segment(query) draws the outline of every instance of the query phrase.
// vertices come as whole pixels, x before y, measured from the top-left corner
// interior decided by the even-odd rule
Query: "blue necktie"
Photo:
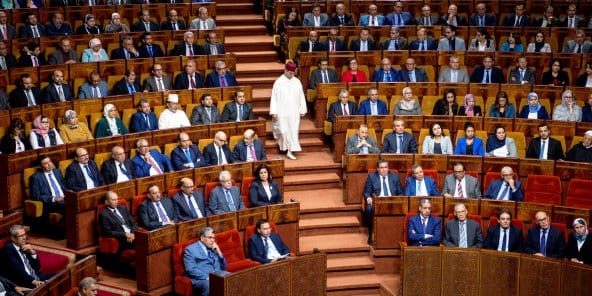
[[[483,16],[479,16],[479,26],[484,26]]]
[[[424,42],[422,41],[420,42],[420,46],[419,50],[423,51],[424,49]]]
[[[490,69],[486,69],[485,72],[485,83],[490,83]]]
[[[93,182],[94,186],[97,187],[97,183],[94,176],[91,171],[88,165],[84,165],[84,166],[89,177]]]
[[[225,195],[230,211],[236,211],[236,207],[233,200],[231,195],[230,190],[223,190],[225,191]]]
[[[404,153],[403,148],[403,136],[397,136],[398,138],[398,153]]]
[[[52,188],[53,189],[56,196],[62,196],[63,194],[60,188],[57,184],[56,180],[54,180],[54,177],[52,173],[49,173],[49,176],[50,184]]]
[[[197,213],[193,205],[192,200],[192,196],[190,195],[187,197],[188,201],[188,206],[191,212],[192,216],[193,219],[198,218],[198,217]]]
[[[221,164],[223,164],[222,152],[222,148],[220,147],[218,147],[218,162],[219,166]]]
[[[499,200],[504,200],[504,199],[507,195],[509,190],[509,186],[508,184],[504,182],[502,185],[503,186],[505,186],[503,190],[502,191],[501,195],[499,196]]]
[[[193,162],[190,155],[189,149],[184,149],[184,153],[187,159],[188,163],[193,163]]]
[[[266,237],[265,236],[264,241],[265,257],[267,257],[269,251],[269,247],[268,238]]]
[[[119,166],[120,169],[124,175],[126,175],[129,180],[132,180],[132,178],[131,174],[127,171],[122,163],[120,163]]]
[[[154,57],[153,56],[152,46],[147,46],[148,52],[150,57]]]
[[[156,205],[158,215],[162,222],[168,222],[169,220],[162,207],[160,202],[157,202]]]
[[[132,94],[134,94],[136,92],[134,87],[133,84],[131,84],[127,83],[129,93]]]
[[[542,229],[542,235],[540,241],[540,253],[546,256],[546,239],[545,235],[546,233],[546,229]]]
[[[390,195],[387,185],[386,181],[386,177],[383,176],[382,179],[383,192],[384,196],[388,196]]]
[[[237,121],[239,121],[243,119],[243,105],[239,105],[239,110],[237,116]]]
[[[543,139],[542,144],[540,149],[539,158],[539,159],[543,159],[545,154],[544,153],[546,146],[546,141],[544,140]]]
[[[503,229],[502,247],[502,251],[507,251],[507,245],[506,247],[507,241],[507,229]]]

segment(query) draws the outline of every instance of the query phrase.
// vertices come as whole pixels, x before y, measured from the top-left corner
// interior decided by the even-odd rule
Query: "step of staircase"
[[[345,233],[343,234],[313,235],[300,236],[300,247],[299,249],[301,253],[306,254],[312,253],[314,248],[327,253],[352,252],[370,251],[370,247],[367,243],[368,236],[363,233]]]
[[[332,159],[332,154],[328,147],[323,149],[310,152],[299,153],[300,157],[303,161],[285,162],[285,175],[309,175],[313,176],[318,173],[334,173],[341,176],[341,164],[334,163]],[[314,134],[310,134],[311,138]]]
[[[234,11],[241,6],[253,6],[246,4],[240,4],[219,4],[216,10],[220,9],[224,11],[224,15],[218,15],[216,18],[216,25],[222,27],[233,26],[256,25],[264,25],[265,21],[262,15],[250,14],[234,14]]]
[[[251,63],[264,62],[268,63],[277,62],[278,58],[277,52],[273,50],[267,51],[236,51],[234,52],[236,56],[237,63]]]
[[[393,296],[399,294],[400,280],[399,275],[385,274],[378,274],[366,273],[368,274],[356,275],[349,275],[327,276],[327,295],[334,296],[347,296],[354,295],[358,296],[363,295],[372,295]]]
[[[225,36],[245,36],[246,32],[251,35],[263,35],[267,34],[267,29],[265,25],[261,24],[254,24],[252,25],[239,25],[231,26],[233,25],[223,26],[217,26],[217,28],[223,30]]]
[[[225,50],[232,52],[255,51],[274,51],[273,42],[273,36],[264,35],[250,36],[244,36],[227,35],[225,30]]]
[[[299,235],[303,236],[308,235],[336,234],[341,233],[360,233],[360,226],[361,224],[359,218],[354,215],[350,215],[346,216],[331,216],[316,218],[305,218],[301,217],[299,221]]]
[[[283,181],[284,191],[294,191],[302,189],[319,189],[336,188],[340,188],[340,178],[338,174],[332,173],[320,173],[312,175],[285,175]]]

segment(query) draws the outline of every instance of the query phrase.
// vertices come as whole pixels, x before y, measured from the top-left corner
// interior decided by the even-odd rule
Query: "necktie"
[[[30,276],[32,276],[35,280],[39,280],[39,278],[29,261],[25,252],[21,249],[19,249],[19,250],[22,255],[22,257],[24,264],[26,267]]]
[[[479,26],[484,26],[484,23],[483,16],[479,16]]]
[[[189,45],[189,50],[190,56],[193,56],[194,54],[192,47],[192,45]]]
[[[517,27],[520,25],[521,17],[522,16],[518,17],[517,18],[514,26]]]
[[[343,25],[344,23],[344,17],[343,16],[339,16],[340,24]]]
[[[217,54],[217,49],[216,45],[210,45],[210,51],[211,55],[217,55],[218,53]]]
[[[449,44],[450,50],[454,51],[455,49],[455,40],[456,39],[453,38],[449,39]]]
[[[157,210],[160,220],[164,223],[169,221],[168,217],[162,208],[161,203],[159,202],[157,202],[156,205]]]
[[[56,181],[52,173],[49,173],[49,176],[50,184],[55,194],[55,196],[63,196],[63,194],[60,187],[58,186]]]
[[[207,107],[205,108],[206,110],[206,112],[209,120],[211,121],[211,108]]]
[[[132,94],[134,94],[136,92],[134,86],[131,84],[127,83],[129,93]]]
[[[178,30],[177,27],[177,23],[175,22],[176,23],[172,23],[173,30]]]
[[[155,170],[158,174],[162,174],[163,173],[159,166],[154,160],[151,156],[149,159],[149,162],[152,168],[156,169]]]
[[[94,96],[95,98],[99,98],[101,97],[101,93],[99,88],[98,87],[94,87],[93,90]]]
[[[419,50],[422,50],[423,52],[424,48],[424,42],[422,42],[424,41],[420,42],[420,46]]]
[[[459,179],[458,181],[457,190],[457,194],[459,198],[463,198],[464,197],[463,194],[462,183]]]
[[[328,77],[326,71],[322,71],[322,79],[323,83],[329,83]]]
[[[36,103],[34,99],[33,94],[32,95],[31,90],[26,90],[28,91],[25,91],[27,98],[28,102],[28,106],[35,106],[36,104]]]
[[[148,128],[149,130],[150,126],[150,123],[149,118],[147,114],[144,114],[145,121]]]
[[[34,27],[31,27],[33,32],[33,36],[34,38],[38,38],[40,37],[39,32],[37,26],[32,26]]]
[[[467,248],[467,236],[465,226],[465,222],[463,221],[464,222],[459,222],[459,247],[463,248]]]
[[[542,234],[540,240],[540,253],[542,253],[545,257],[546,255],[546,229],[542,229]]]
[[[388,72],[385,72],[384,77],[384,81],[387,82],[392,82],[391,75],[390,76],[390,71],[386,71]]]
[[[243,117],[243,105],[239,105],[239,108],[237,116],[237,121],[240,121]]]
[[[266,237],[264,238],[264,242],[265,256],[267,257],[269,251],[269,247],[268,238]]]
[[[374,16],[372,16],[371,26],[372,24],[372,26],[376,26],[376,17]]]
[[[203,23],[203,29],[206,30],[208,29],[207,22],[206,21],[202,21]]]
[[[192,215],[192,218],[199,218],[192,201],[192,197],[191,195],[187,197],[188,201],[188,206]]]
[[[451,82],[453,83],[457,82],[457,74],[456,70],[452,70],[451,73]]]
[[[194,77],[192,76],[190,76],[190,88],[193,89],[196,87],[195,80],[194,82]]]
[[[158,85],[159,91],[166,91],[166,90],[163,84],[162,79],[163,78],[158,78]]]
[[[253,145],[249,145],[249,148],[251,156],[253,160],[253,161],[257,161],[256,153],[255,152],[254,147]]]
[[[542,142],[541,140],[541,146],[539,154],[539,159],[543,159],[545,158],[545,154],[546,142],[544,139]]]
[[[485,71],[485,83],[490,83],[490,70],[488,69],[486,70]]]
[[[8,40],[7,29],[6,30],[6,25],[2,25],[2,30],[3,38],[4,40]]]
[[[390,192],[389,192],[386,180],[386,178],[384,175],[382,178],[383,195],[384,196],[390,196]]]
[[[505,200],[506,197],[508,193],[509,189],[509,185],[506,183],[505,183],[501,186],[504,186],[504,188],[501,193],[498,199],[501,200]]]
[[[430,20],[430,18],[429,17],[425,17],[424,21],[424,25],[429,26],[431,25]]]
[[[97,181],[96,183],[95,177],[92,173],[88,165],[84,165],[84,167],[87,173],[89,178],[92,179],[93,183],[96,188],[97,185]]]
[[[394,41],[394,49],[397,50],[398,48],[398,41],[396,38]]]
[[[126,57],[126,60],[129,60],[130,58],[130,54],[126,49],[125,53]]]
[[[581,53],[581,45],[578,44],[576,49],[576,53]]]
[[[39,67],[39,65],[38,58],[35,56],[31,56],[33,63],[33,67]]]
[[[520,81],[521,83],[524,79],[524,70],[520,70]]]
[[[343,115],[345,116],[349,116],[349,113],[347,104],[343,104],[342,107],[343,105]]]
[[[403,25],[402,18],[400,14],[395,15],[397,16],[398,20],[397,24],[401,26]]]
[[[7,70],[7,66],[5,61],[5,57],[1,56],[0,57],[0,66],[3,70]]]
[[[414,71],[410,71],[409,74],[409,78],[411,82],[416,82],[416,77],[415,79]]]
[[[148,52],[150,57],[153,57],[152,46],[147,46]]]
[[[426,233],[428,218],[424,219],[422,219],[422,224],[424,232],[424,234]]]
[[[222,152],[222,148],[220,147],[216,148],[218,149],[218,162],[219,166],[221,164],[223,164]]]
[[[573,19],[571,16],[569,19],[569,23],[568,27],[571,28],[573,28]]]
[[[125,221],[121,215],[117,210],[118,209],[113,209],[112,212],[118,220],[119,221],[121,225],[126,225],[126,222]]]
[[[403,137],[401,136],[397,136],[398,140],[398,146],[397,148],[398,152],[396,153],[404,153],[403,148]]]
[[[232,197],[230,191],[225,189],[225,195],[230,211],[236,211],[236,208]]]
[[[422,193],[422,181],[420,180],[418,180],[417,183],[416,196],[424,196],[420,193]]]
[[[184,153],[188,162],[189,163],[193,163],[192,159],[190,155],[189,149],[184,149]]]
[[[220,76],[220,86],[222,87],[226,87],[224,76]]]
[[[60,100],[61,101],[65,101],[64,93],[63,93],[61,85],[58,85],[57,88],[58,92],[58,96]]]
[[[120,169],[123,174],[130,180],[132,180],[132,176],[131,175],[125,168],[123,164],[124,163],[120,163],[119,166]]]
[[[146,32],[150,32],[150,23],[148,22],[144,22],[146,30]]]
[[[331,41],[331,52],[335,52],[335,42],[333,41]]]
[[[507,246],[507,229],[503,229],[502,247],[502,251],[508,251]]]

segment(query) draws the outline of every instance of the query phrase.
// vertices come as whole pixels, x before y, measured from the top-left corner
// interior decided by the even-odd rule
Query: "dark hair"
[[[462,166],[463,168],[463,172],[465,169],[464,163],[460,162],[455,162],[457,163],[454,163],[453,167],[456,166]]]
[[[559,63],[560,71],[563,67],[563,64],[561,60],[559,59],[554,58],[554,59],[551,60],[550,67],[552,67],[555,62]],[[548,71],[552,71],[551,69]]]
[[[50,158],[51,159],[49,155],[45,154],[41,154],[37,157],[36,162],[36,163],[39,167],[41,164],[41,162],[47,158]]]
[[[500,219],[502,218],[500,218],[502,214],[508,214],[510,217],[511,220],[512,216],[511,212],[509,212],[509,211],[505,209],[501,209],[498,213],[497,216],[499,222]]]
[[[271,173],[269,168],[267,164],[263,163],[258,166],[257,167],[255,170],[255,176],[256,180],[260,181],[260,179],[259,174],[262,169],[266,169],[268,173],[268,179],[271,179]]]
[[[502,130],[503,128],[505,132],[505,127],[501,125],[496,125],[498,126],[495,126],[493,133],[494,133],[494,137],[497,132],[497,130],[501,128]]]
[[[510,105],[508,96],[506,92],[504,91],[499,91],[496,97],[494,104],[494,107],[498,112],[500,108],[499,99],[502,98],[506,98],[506,106]]]
[[[264,223],[268,223],[270,222],[266,219],[262,218],[263,219],[259,219],[256,223],[256,229],[260,229],[261,225],[266,224]]]
[[[465,121],[464,127],[465,133],[466,131],[469,127],[473,127],[471,128],[475,129],[475,127],[473,123],[469,121],[467,121],[466,123]]]
[[[442,125],[438,122],[432,122],[430,125],[429,131],[429,135],[433,138],[435,137],[435,133],[434,135],[433,130],[434,126],[439,125],[442,130]],[[442,131],[442,135],[443,137],[443,133]]]
[[[520,35],[516,32],[513,31],[509,33],[508,37],[513,37],[515,40],[515,44],[521,44],[521,39]]]
[[[7,134],[12,135],[14,131],[16,128],[20,128],[21,130],[21,134],[18,136],[21,138],[25,137],[24,136],[24,123],[22,119],[18,118],[14,118],[10,123]]]
[[[209,96],[211,97],[211,94],[209,93],[203,93],[200,98],[200,101],[203,102],[205,98]]]

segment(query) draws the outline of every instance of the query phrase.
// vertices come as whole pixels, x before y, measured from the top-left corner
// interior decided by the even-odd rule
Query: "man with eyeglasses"
[[[514,180],[513,169],[508,166],[504,166],[501,170],[501,179],[497,179],[492,181],[488,187],[485,193],[484,198],[499,200],[503,200],[522,201],[523,198],[522,193],[521,182],[518,180]]]
[[[173,171],[173,167],[171,163],[169,158],[155,149],[150,149],[149,142],[145,139],[139,139],[136,143],[137,154],[133,157],[132,162],[138,178],[149,176],[161,175],[167,172]]]
[[[178,138],[179,145],[172,150],[171,155],[171,160],[175,171],[190,169],[207,166],[205,158],[200,152],[197,146],[192,143],[190,138],[188,134],[184,132],[180,132]]]
[[[396,26],[391,26],[391,28],[389,34],[389,39],[387,39],[380,43],[380,48],[383,50],[393,51],[396,50],[406,50],[408,45],[407,42],[407,38],[400,36],[400,29]]]
[[[556,258],[563,258],[565,247],[564,237],[562,231],[552,226],[551,225],[551,220],[544,211],[538,211],[535,215],[536,226],[529,228],[525,244],[524,253],[531,254],[537,256]]]
[[[175,216],[172,200],[168,198],[163,198],[159,187],[155,184],[150,184],[147,189],[147,198],[141,203],[138,209],[141,225],[149,230],[153,230],[167,226],[174,225],[178,222]]]
[[[110,184],[123,182],[131,180],[137,177],[136,176],[135,169],[130,159],[126,157],[126,154],[122,146],[113,146],[112,151],[111,158],[103,162],[101,169],[101,173],[106,184]]]
[[[0,11],[0,41],[2,41],[11,40],[16,38],[17,34],[15,26],[8,24],[8,17],[6,11]]]
[[[163,71],[163,66],[157,63],[152,65],[152,75],[144,80],[143,84],[143,88],[144,92],[161,92],[166,91],[171,89],[171,83],[169,77]]]
[[[4,42],[0,42],[0,69],[4,70],[8,70],[13,68],[16,67],[18,63],[16,57],[8,52],[8,48],[6,44]]]
[[[65,188],[64,179],[60,170],[56,168],[51,159],[48,155],[42,154],[37,159],[39,166],[37,170],[30,178],[30,184],[31,198],[34,200],[39,200],[43,202],[44,206],[44,211],[43,216],[48,217],[50,213],[55,212],[60,213],[64,213],[64,206]]]
[[[531,26],[536,27],[557,27],[561,26],[561,23],[559,19],[554,16],[554,8],[550,5],[545,5],[543,14],[544,15],[533,18],[531,25]]]
[[[472,26],[477,26],[481,27],[486,26],[496,26],[497,24],[495,15],[491,14],[492,13],[487,13],[487,9],[486,4],[481,2],[481,3],[476,4],[476,12],[474,12],[471,16],[469,20],[469,25]]]
[[[428,77],[426,72],[424,69],[416,67],[416,63],[414,58],[407,58],[405,64],[405,68],[401,70],[401,77],[402,81],[407,82],[428,82]]]
[[[235,75],[227,69],[225,61],[221,60],[217,60],[215,64],[215,71],[209,73],[206,77],[206,87],[223,87],[238,86]]]
[[[220,122],[221,118],[219,111],[217,107],[213,105],[213,99],[212,94],[208,93],[202,93],[200,100],[201,104],[193,108],[191,115],[191,125],[207,125]]]
[[[386,16],[384,24],[391,26],[402,26],[413,25],[414,20],[410,12],[406,11],[403,11],[403,1],[398,1],[394,3],[393,12]]]
[[[449,66],[442,69],[438,78],[438,82],[453,83],[469,83],[469,77],[468,73],[466,69],[460,69],[460,58],[454,55],[449,57]]]
[[[466,207],[463,203],[457,203],[454,207],[454,214],[455,218],[452,220],[447,222],[444,229],[444,234],[443,241],[444,245],[448,247],[471,248],[481,248],[483,244],[483,237],[481,227],[477,221],[467,218],[468,214],[468,211]]]
[[[90,159],[89,152],[84,148],[80,147],[75,150],[76,155],[74,161],[66,168],[66,187],[70,190],[77,192],[91,189],[105,185],[105,183],[94,160]]]
[[[234,148],[233,156],[236,161],[247,162],[252,162],[257,161],[266,160],[267,158],[265,151],[263,142],[260,140],[255,138],[256,135],[254,129],[247,129],[243,134],[243,141],[239,141]]]
[[[456,36],[457,26],[448,25],[444,26],[444,30],[445,36],[439,40],[437,50],[440,51],[466,51],[466,45],[464,39]]]
[[[417,30],[417,36],[415,40],[411,41],[409,48],[411,50],[427,51],[428,50],[436,50],[438,45],[436,40],[430,37],[429,38],[428,32],[426,28],[421,28]]]
[[[456,198],[480,198],[482,196],[478,179],[470,175],[466,174],[464,164],[459,162],[456,162],[453,167],[453,173],[445,177],[445,183],[442,192],[442,196],[449,198],[455,197]]]
[[[223,254],[215,240],[215,236],[214,229],[210,227],[205,227],[200,230],[199,235],[199,240],[185,248],[183,259],[185,270],[185,275],[190,278],[194,289],[197,289],[194,295],[210,296],[210,291],[209,274],[213,273],[224,276],[230,273],[225,271],[227,263]]]
[[[262,264],[272,263],[290,256],[290,251],[281,238],[279,234],[273,232],[269,221],[265,219],[259,219],[256,223],[256,232],[249,239],[249,253],[251,259]]]
[[[198,190],[194,190],[194,181],[190,178],[182,178],[180,181],[180,191],[175,194],[172,198],[175,215],[176,219],[180,221],[186,221],[206,217],[212,214],[208,206],[206,206],[204,197],[202,191]]]
[[[398,82],[402,81],[401,75],[400,71],[392,67],[391,59],[387,58],[383,58],[381,62],[381,68],[374,71],[373,78],[373,82]]]
[[[203,153],[205,160],[208,165],[219,165],[233,163],[234,159],[227,143],[227,138],[226,134],[222,131],[218,131],[215,135],[214,142],[207,145],[204,149]]]
[[[79,89],[78,96],[79,99],[83,99],[100,98],[104,97],[109,96],[108,87],[106,82],[101,79],[99,72],[95,71],[91,71],[88,81],[81,85]]]
[[[238,187],[232,184],[232,178],[230,172],[226,170],[219,172],[218,179],[221,184],[216,187],[210,192],[209,205],[210,209],[213,214],[221,214],[229,212],[233,212],[239,210],[245,209],[244,203],[241,197],[240,191]]]
[[[328,121],[333,122],[336,116],[350,116],[358,114],[357,107],[355,102],[349,100],[349,91],[346,89],[340,89],[338,96],[338,100],[330,105],[328,112]]]
[[[421,16],[416,17],[415,22],[416,20],[416,24],[426,26],[434,26],[439,24],[439,17],[437,14],[433,15],[431,11],[431,7],[428,5],[424,5],[421,9]]]
[[[36,251],[31,244],[28,243],[27,236],[24,226],[16,224],[10,227],[10,241],[6,243],[0,251],[0,261],[2,264],[3,275],[10,281],[19,287],[24,287],[33,289],[39,287],[44,284],[46,280],[50,279],[55,274],[50,274],[42,273],[40,269],[41,263]],[[31,289],[18,289],[25,293]],[[11,294],[14,295],[25,295],[23,294]]]
[[[385,136],[381,150],[382,153],[417,153],[417,145],[412,134],[405,131],[405,123],[402,119],[398,119],[393,121],[393,132]]]
[[[315,89],[317,83],[335,83],[339,81],[335,70],[330,68],[329,67],[329,63],[327,57],[321,57],[318,61],[318,68],[313,71],[309,80],[309,89]]]

